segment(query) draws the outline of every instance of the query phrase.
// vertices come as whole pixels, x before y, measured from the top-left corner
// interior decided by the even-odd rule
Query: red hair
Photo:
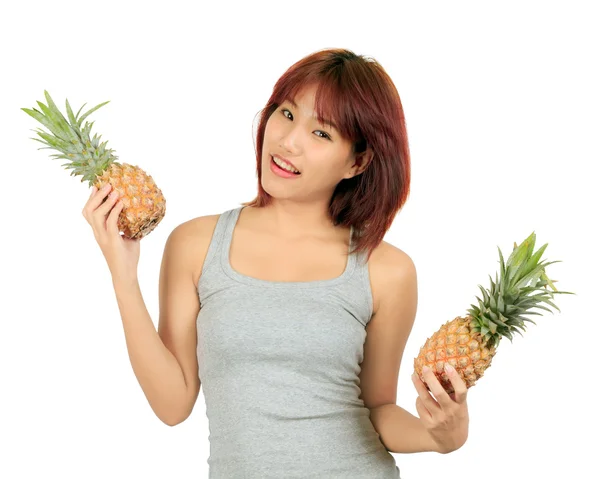
[[[391,79],[377,61],[358,55],[347,49],[326,49],[314,53],[293,64],[277,82],[265,107],[261,110],[260,121],[256,135],[256,155],[258,182],[258,193],[255,199],[241,205],[261,207],[268,205],[272,198],[261,186],[262,150],[267,120],[280,104],[287,100],[293,100],[298,92],[308,85],[316,84],[315,109],[319,122],[331,120],[337,124],[341,135],[352,143],[354,153],[364,152],[368,146],[373,152],[373,158],[364,171],[352,178],[341,180],[336,187],[329,204],[329,212],[334,225],[353,226],[355,246],[352,252],[368,251],[368,258],[382,240],[397,214],[408,198],[410,186],[410,155],[404,113],[399,95]]]

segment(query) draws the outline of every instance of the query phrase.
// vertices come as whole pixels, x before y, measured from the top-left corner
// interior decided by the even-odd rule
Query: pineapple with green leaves
[[[140,239],[146,236],[160,223],[166,212],[166,201],[161,191],[154,182],[153,178],[138,166],[117,162],[118,157],[114,154],[114,150],[105,148],[107,142],[99,143],[101,136],[90,138],[90,133],[93,123],[86,122],[82,128],[83,120],[93,112],[109,102],[102,103],[89,110],[79,117],[84,105],[75,116],[66,99],[67,120],[59,110],[48,93],[44,91],[48,105],[37,102],[41,110],[21,108],[28,114],[47,128],[50,134],[38,128],[36,133],[43,139],[31,138],[47,145],[46,149],[54,149],[60,153],[51,155],[55,159],[61,158],[70,161],[62,166],[73,170],[70,176],[82,176],[81,182],[87,181],[90,187],[95,186],[99,189],[109,182],[112,186],[112,190],[117,192],[123,204],[118,220],[118,227],[125,237],[132,239]]]
[[[499,248],[500,260],[500,279],[497,273],[495,282],[490,278],[490,289],[485,289],[479,284],[483,299],[478,297],[478,306],[472,304],[465,316],[460,316],[446,323],[425,342],[414,362],[415,371],[428,387],[422,372],[423,366],[428,366],[434,373],[448,394],[454,393],[454,389],[444,369],[444,364],[450,363],[470,389],[483,375],[485,370],[490,366],[502,337],[507,337],[512,342],[513,334],[525,331],[525,322],[536,323],[524,315],[542,315],[531,310],[537,308],[551,312],[544,304],[561,311],[551,300],[555,294],[575,294],[570,292],[558,291],[545,272],[546,265],[561,261],[539,262],[547,243],[533,254],[536,236],[534,231],[520,246],[514,245],[513,250],[506,263]]]

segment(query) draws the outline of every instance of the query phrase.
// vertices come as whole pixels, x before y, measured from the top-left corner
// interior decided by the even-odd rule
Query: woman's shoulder
[[[206,215],[195,217],[184,222],[177,226],[175,229],[180,231],[184,234],[196,237],[208,235],[212,237],[212,233],[221,214],[209,214],[211,215]]]
[[[169,239],[177,244],[177,248],[184,254],[192,269],[194,284],[198,283],[200,274],[207,254],[216,225],[221,214],[211,214],[192,218],[180,224],[173,229]]]
[[[412,258],[403,250],[385,241],[381,241],[381,243],[374,249],[368,262],[369,274],[371,282],[374,306],[374,312],[378,309],[382,297],[389,285],[393,283],[393,279],[399,275],[401,276],[414,271],[414,264]]]
[[[411,261],[410,257],[405,251],[394,245],[385,241],[381,241],[379,245],[374,249],[370,260],[379,267],[386,268],[386,267],[393,268],[403,265]]]

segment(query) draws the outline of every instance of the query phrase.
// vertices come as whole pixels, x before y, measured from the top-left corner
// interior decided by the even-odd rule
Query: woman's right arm
[[[138,280],[126,280],[112,279],[122,320],[130,362],[139,383],[153,411],[162,422],[171,426],[181,423],[190,415],[198,396],[200,388],[196,350],[196,321],[200,307],[195,278],[199,260],[203,261],[213,231],[203,231],[206,224],[210,223],[212,217],[200,217],[182,224],[175,228],[166,241],[160,272],[159,287],[160,316],[158,330],[154,326],[143,299]],[[199,240],[199,229],[203,238]]]

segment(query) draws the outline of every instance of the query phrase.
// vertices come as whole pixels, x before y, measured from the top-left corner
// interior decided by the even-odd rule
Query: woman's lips
[[[299,171],[300,171],[292,162],[285,158],[280,155],[275,154],[277,155],[272,155],[272,156],[277,158],[283,162],[287,164],[293,168]]]
[[[274,156],[271,156],[270,161],[270,168],[273,173],[280,177],[285,178],[296,178],[302,175],[300,174],[295,174],[281,168],[274,162],[273,157]]]

